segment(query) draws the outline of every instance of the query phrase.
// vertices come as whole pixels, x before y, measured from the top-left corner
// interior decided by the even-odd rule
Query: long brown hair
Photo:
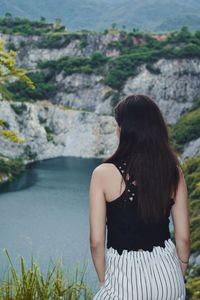
[[[179,170],[180,164],[174,146],[170,144],[169,138],[168,129],[163,116],[158,106],[149,96],[141,94],[131,94],[122,99],[114,108],[114,113],[115,119],[120,129],[119,146],[113,155],[103,161],[105,163],[112,163],[119,160],[123,160],[127,161],[127,170],[130,180],[136,180],[138,192],[138,212],[143,221],[147,223],[152,222],[159,222],[165,217],[169,207],[171,198],[176,196],[179,179]]]

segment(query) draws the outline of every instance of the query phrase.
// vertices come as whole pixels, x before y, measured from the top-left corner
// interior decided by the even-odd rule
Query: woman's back
[[[169,199],[169,207],[165,218],[159,223],[151,222],[153,223],[145,224],[140,218],[137,210],[138,198],[138,192],[136,180],[130,181],[127,171],[127,160],[122,160],[113,163],[113,172],[118,172],[124,185],[123,191],[116,197],[114,198],[107,194],[108,200],[106,200],[107,232],[107,248],[111,247],[117,250],[120,255],[125,248],[127,251],[141,249],[151,251],[153,250],[153,246],[158,246],[165,247],[164,241],[170,238],[169,223],[169,219],[171,207],[174,203],[173,198]],[[114,179],[112,182],[114,187],[118,186],[118,183],[115,184]]]

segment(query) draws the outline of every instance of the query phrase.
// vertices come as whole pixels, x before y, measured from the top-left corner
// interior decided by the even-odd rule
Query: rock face
[[[139,68],[137,76],[128,79],[119,95],[119,99],[131,93],[140,93],[148,95],[158,104],[168,124],[172,124],[176,123],[181,114],[191,107],[194,99],[200,95],[200,59],[183,59],[171,60],[161,59],[151,67],[159,70],[159,74],[155,74],[151,72],[143,65]],[[98,113],[111,114],[113,109],[111,100],[113,95],[116,91],[102,83],[103,76],[90,75],[86,74],[74,74],[69,76],[65,76],[61,72],[56,78],[57,82],[59,82],[60,89],[55,98],[55,102],[75,107],[92,110]]]
[[[127,95],[131,93],[141,93],[146,94],[150,96],[154,99],[161,109],[166,119],[167,123],[174,124],[182,113],[187,109],[191,107],[193,102],[194,98],[200,95],[200,59],[181,59],[171,60],[161,59],[153,65],[152,68],[159,70],[159,74],[154,74],[148,71],[145,67],[145,65],[142,65],[139,74],[135,77],[128,79],[124,87],[123,92]]]
[[[108,114],[108,115],[112,113],[112,107],[111,102],[113,91],[110,87],[102,84],[103,76],[91,74],[92,75],[86,74],[73,74],[69,76],[65,76],[61,72],[56,78],[56,80],[59,85],[59,91],[56,95],[54,99],[54,103],[59,103],[66,106],[75,107],[96,112],[97,113]]]
[[[113,105],[111,100],[114,94],[118,93],[119,99],[131,93],[143,93],[152,97],[158,104],[168,124],[174,124],[182,113],[189,108],[190,108],[195,97],[200,95],[200,59],[195,58],[193,59],[161,59],[151,66],[151,70],[144,64],[138,68],[138,75],[133,77],[129,77],[120,91],[113,90],[111,87],[107,86],[103,83],[104,77],[101,75],[78,73],[66,76],[62,70],[56,77],[56,82],[59,87],[56,96],[52,99],[48,99],[54,103],[59,103],[65,105],[93,111],[97,113],[108,114],[112,114]],[[56,60],[62,57],[69,56],[89,57],[96,52],[100,52],[107,56],[118,56],[120,52],[109,45],[114,41],[118,41],[122,38],[119,33],[111,33],[105,34],[95,33],[91,33],[86,35],[83,42],[81,38],[75,37],[64,46],[59,48],[41,48],[39,45],[44,37],[40,36],[26,36],[0,35],[8,43],[13,43],[17,50],[17,63],[19,67],[27,68],[33,71],[37,70],[37,62],[40,60]],[[84,47],[80,44],[84,42]]]
[[[0,119],[6,121],[9,125],[9,131],[19,132],[18,137],[26,141],[23,143],[16,143],[0,135],[0,142],[1,154],[13,158],[22,157],[28,160],[38,160],[61,156],[97,157],[106,157],[112,154],[117,147],[118,141],[115,131],[115,122],[113,116],[102,116],[94,113],[69,109],[67,110],[51,104],[47,105],[42,103],[34,104],[23,104],[14,102],[0,101]]]
[[[54,105],[49,102],[38,102],[34,104],[29,103],[23,104],[19,102],[4,101],[0,101],[0,120],[6,121],[9,125],[9,131],[13,132],[17,132],[20,139],[25,140],[25,142],[19,143],[14,142],[0,134],[0,153],[11,158],[23,157],[27,161],[38,160],[62,156],[92,157],[103,158],[110,156],[117,149],[118,141],[116,134],[116,122],[112,116],[100,115],[94,112],[82,111],[71,109],[66,109],[62,106]],[[200,138],[192,141],[186,145],[181,158],[182,161],[193,156],[200,154]]]
[[[200,136],[198,139],[191,141],[186,145],[185,144],[184,150],[182,154],[182,157],[184,160],[188,158],[193,157],[200,154]]]
[[[4,34],[0,33],[0,38],[3,38],[5,40],[6,44],[10,43],[14,44],[18,52],[17,63],[20,67],[30,68],[33,69],[37,68],[37,64],[38,60],[46,61],[47,60],[57,60],[61,58],[66,56],[70,56],[89,57],[96,52],[100,52],[107,56],[113,56],[115,57],[119,55],[119,51],[110,48],[108,45],[114,41],[118,41],[120,37],[120,33],[107,33],[109,34],[92,33],[85,35],[84,42],[84,47],[81,46],[82,39],[77,37],[72,37],[70,41],[65,46],[61,47],[54,47],[50,48],[46,47],[41,47],[40,45],[45,38],[41,36],[19,36]]]

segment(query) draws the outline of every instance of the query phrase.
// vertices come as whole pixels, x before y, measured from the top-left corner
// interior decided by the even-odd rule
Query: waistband
[[[162,255],[161,256],[170,254],[173,255],[177,253],[176,251],[176,247],[173,241],[170,238],[164,241],[164,243],[165,247],[158,246],[154,246],[152,251],[144,250],[140,251],[132,250],[129,251],[125,249],[123,250],[121,255],[117,252],[117,250],[111,247],[107,249],[106,254],[108,257],[112,255],[113,256],[122,256],[128,259],[133,258],[142,258],[145,254],[145,258],[153,259],[154,258],[160,255]]]

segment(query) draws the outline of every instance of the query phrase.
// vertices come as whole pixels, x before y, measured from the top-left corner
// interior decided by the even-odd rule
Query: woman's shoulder
[[[108,177],[112,177],[116,172],[116,168],[118,165],[118,168],[120,164],[116,162],[104,162],[100,164],[94,169],[93,170],[92,175],[95,176],[104,178]]]
[[[104,163],[99,164],[96,168],[95,166],[95,170],[94,168],[93,173],[97,174],[101,174],[107,172],[109,170],[113,169],[114,165],[116,164],[114,163],[106,162]]]

